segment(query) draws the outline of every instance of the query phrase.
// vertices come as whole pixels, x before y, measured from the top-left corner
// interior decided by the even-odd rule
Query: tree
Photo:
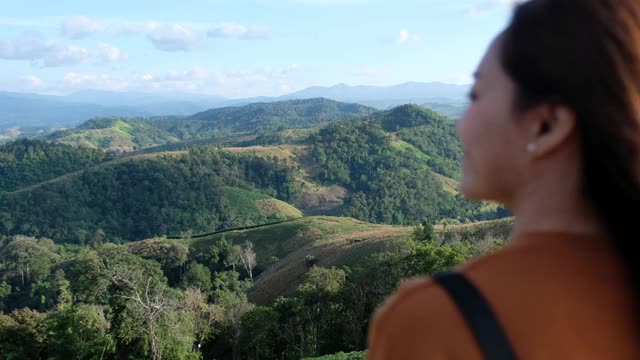
[[[314,355],[318,355],[319,346],[322,341],[320,338],[320,332],[327,314],[338,301],[336,296],[346,281],[346,273],[341,269],[332,268],[328,269],[314,266],[310,270],[305,276],[305,280],[298,288],[298,292],[304,303],[304,312],[310,324],[311,333],[309,339]]]
[[[95,232],[92,239],[91,240],[90,245],[94,247],[97,247],[103,244],[105,239],[106,235],[103,229],[99,228]]]
[[[242,319],[241,340],[242,347],[248,350],[246,357],[252,359],[259,360],[260,358],[265,359],[271,359],[276,358],[276,349],[278,337],[278,313],[273,309],[269,307],[257,307],[243,315]]]
[[[23,309],[15,310],[8,316],[0,314],[0,354],[6,359],[40,359],[44,344],[42,322],[46,315],[30,309],[25,308]]]
[[[253,243],[249,241],[245,241],[245,242],[241,248],[240,253],[240,258],[242,262],[244,268],[249,275],[251,281],[253,282],[253,278],[252,271],[255,266],[256,266],[257,262],[257,257],[255,252],[253,249]]]
[[[218,301],[228,293],[237,294],[246,294],[249,288],[251,288],[252,284],[249,280],[240,280],[240,274],[234,271],[226,271],[215,274],[213,295],[216,301]]]
[[[125,301],[120,306],[121,310],[117,322],[119,337],[129,340],[142,337],[148,341],[152,359],[157,360],[161,359],[164,348],[161,338],[173,334],[179,340],[183,340],[183,329],[174,332],[166,331],[166,327],[179,328],[184,325],[176,315],[179,304],[178,295],[176,291],[168,287],[158,263],[142,259],[126,252],[123,248],[110,246],[103,247],[101,257],[105,274],[110,279],[112,288],[112,296]],[[184,344],[184,340],[178,342]]]
[[[220,307],[210,306],[207,302],[207,296],[198,289],[190,288],[185,291],[184,308],[191,313],[194,321],[194,334],[196,342],[194,344],[194,351],[199,351],[203,343],[211,337],[214,333],[213,323],[221,320],[222,314]]]
[[[102,308],[98,306],[86,305],[80,305],[61,309],[49,315],[44,321],[43,325],[46,335],[47,348],[52,359],[86,359],[90,358],[101,359],[115,351],[115,343],[109,332],[109,323]]]
[[[235,271],[235,266],[241,263],[241,254],[242,250],[240,246],[238,245],[232,245],[226,249],[226,254],[224,259],[224,263],[225,267],[227,267],[231,266],[233,271]]]
[[[317,264],[318,260],[315,255],[306,255],[305,258],[305,265],[307,268],[311,268],[313,267]]]
[[[435,236],[435,231],[433,226],[427,221],[423,221],[420,225],[416,226],[413,233],[414,240],[420,242],[430,242],[434,240]]]
[[[70,265],[67,272],[70,283],[70,288],[73,295],[73,303],[94,304],[106,305],[108,302],[108,289],[111,283],[111,279],[107,275],[104,268],[104,264],[99,254],[94,250],[87,250],[85,249],[74,259],[70,261]]]
[[[245,314],[253,309],[254,305],[248,302],[245,294],[229,293],[225,293],[219,300],[216,311],[221,312],[222,325],[225,332],[231,342],[232,348],[233,360],[240,360],[240,347],[239,349],[240,338],[242,334],[242,319]]]
[[[0,250],[0,263],[4,264],[5,271],[3,272],[5,278],[24,289],[24,287],[45,278],[50,272],[50,265],[59,257],[48,249],[40,246],[35,238],[22,236],[15,236],[12,241]]]
[[[197,289],[201,292],[206,293],[210,292],[212,288],[211,273],[209,269],[205,266],[194,261],[188,264],[184,274],[181,281],[180,285],[182,289]]]

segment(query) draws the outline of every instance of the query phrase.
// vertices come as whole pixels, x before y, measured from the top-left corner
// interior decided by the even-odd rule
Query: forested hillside
[[[84,149],[62,144],[53,144],[41,141],[23,139],[0,146],[0,192],[13,191],[25,187],[72,172],[80,170],[99,163],[113,159],[113,155],[99,150]]]
[[[47,139],[55,142],[73,145],[86,148],[101,149],[109,151],[126,152],[157,145],[161,145],[178,141],[178,138],[173,135],[155,127],[148,125],[141,121],[133,119],[124,119],[123,118],[100,118],[92,119],[80,125],[74,129],[62,130],[54,133],[47,137]]]
[[[287,201],[293,199],[296,195],[292,182],[293,175],[290,169],[257,157],[239,156],[212,148],[200,148],[184,154],[132,159],[128,161],[118,161],[102,166],[93,167],[78,174],[32,187],[26,191],[0,194],[0,234],[22,234],[50,237],[57,241],[83,243],[90,240],[99,229],[107,234],[111,241],[131,241],[164,234],[173,234],[188,230],[199,232],[221,228],[258,224],[283,218],[280,212],[260,211],[255,201],[274,197]],[[250,196],[242,196],[241,189],[257,193]]]
[[[290,246],[291,255],[296,256],[295,238],[302,239],[323,223],[337,225],[329,236],[314,232],[312,240],[316,248],[327,247],[335,236],[357,240],[339,261],[329,253],[314,252],[302,257],[301,271],[287,292],[260,306],[251,303],[246,295],[275,273],[286,275],[293,260],[282,254],[282,260],[275,256],[281,238],[275,237],[270,245],[265,236],[261,241],[258,228],[252,231],[255,244],[240,231],[190,239],[188,234],[177,240],[156,238],[123,245],[93,243],[93,246],[57,245],[49,239],[18,236],[0,237],[0,337],[0,354],[7,359],[129,358],[134,359],[297,359],[341,352],[365,350],[367,329],[372,313],[395,288],[401,279],[448,269],[476,255],[500,246],[500,238],[486,237],[482,243],[441,244],[439,239],[446,235],[421,226],[399,238],[378,239],[367,236],[369,225],[327,218],[315,223],[308,221],[289,227],[282,248]],[[375,251],[363,251],[358,247],[372,246],[381,241],[388,244]],[[257,262],[263,264],[264,275],[254,279]]]
[[[122,118],[115,117],[91,119],[74,129],[62,130],[48,136],[47,139],[59,142],[78,146],[123,152],[129,152],[146,148],[182,142],[186,145],[176,144],[175,149],[191,147],[191,142],[202,145],[224,144],[230,138],[249,139],[250,136],[269,135],[279,130],[288,129],[309,128],[334,122],[344,121],[373,113],[375,109],[361,105],[344,103],[318,98],[319,99],[294,100],[270,103],[259,103],[236,107],[213,109],[187,117]]]
[[[464,221],[482,216],[480,205],[466,201],[443,190],[441,182],[437,181],[432,174],[428,159],[442,159],[435,156],[423,160],[414,150],[393,146],[393,137],[378,124],[370,122],[353,122],[346,124],[332,125],[322,129],[309,138],[310,154],[318,164],[315,176],[322,184],[337,184],[345,187],[351,194],[345,205],[344,215],[367,221],[382,223],[411,224],[426,220],[433,222],[446,218],[460,219]]]

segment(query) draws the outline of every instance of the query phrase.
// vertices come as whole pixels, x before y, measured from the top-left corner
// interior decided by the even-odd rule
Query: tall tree
[[[249,275],[251,281],[253,281],[253,277],[252,272],[253,268],[257,265],[257,256],[253,248],[253,243],[247,240],[242,246],[240,252],[240,258],[242,262],[243,266],[245,270]]]

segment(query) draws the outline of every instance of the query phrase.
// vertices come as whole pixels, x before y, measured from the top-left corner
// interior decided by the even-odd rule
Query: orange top
[[[457,269],[473,282],[487,299],[503,328],[519,359],[599,359],[640,359],[640,336],[634,330],[638,320],[631,290],[623,269],[611,245],[605,240],[590,237],[556,233],[532,233],[516,239],[499,252],[477,259]],[[454,303],[441,288],[428,279],[406,281],[396,293],[377,311],[370,328],[368,360],[402,359],[441,360],[448,359],[483,360],[476,341]]]

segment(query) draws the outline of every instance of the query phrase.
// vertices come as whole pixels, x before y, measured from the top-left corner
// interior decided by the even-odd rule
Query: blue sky
[[[173,91],[221,95],[227,97],[274,96],[316,85],[329,86],[341,83],[352,85],[393,85],[409,81],[469,83],[473,72],[488,43],[508,23],[511,0],[195,0],[167,1],[129,0],[89,1],[85,0],[45,1],[22,0],[4,3],[0,20],[0,90],[56,94],[64,94],[86,89],[121,91]]]

